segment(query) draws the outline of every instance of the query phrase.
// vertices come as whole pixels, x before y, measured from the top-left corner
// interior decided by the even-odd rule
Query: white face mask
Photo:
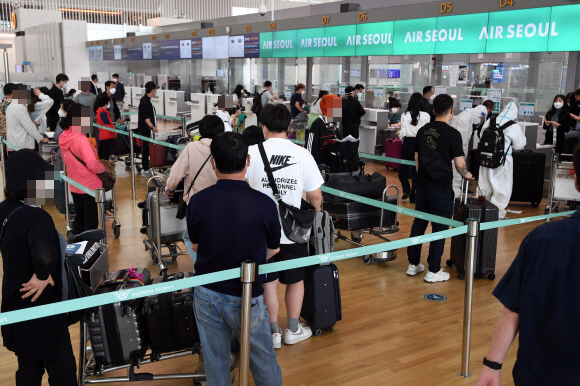
[[[62,118],[66,117],[66,115],[60,108],[58,111],[58,116]]]
[[[106,107],[107,110],[110,109],[110,103],[108,103]]]
[[[116,92],[116,88],[111,88],[110,91],[111,94],[115,94]]]
[[[561,102],[556,102],[553,104],[556,109],[559,109],[563,107],[563,103]]]
[[[362,97],[362,93],[358,93],[356,94],[359,99]]]
[[[430,97],[430,101],[433,101],[435,99],[435,95],[433,95]]]
[[[394,115],[395,114],[398,112],[398,108],[392,108],[391,111]]]

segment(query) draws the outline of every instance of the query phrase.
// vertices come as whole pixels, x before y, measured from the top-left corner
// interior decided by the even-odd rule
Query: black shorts
[[[268,263],[271,263],[291,260],[308,256],[307,244],[280,244],[280,252],[268,260]],[[266,283],[279,279],[281,283],[286,285],[298,283],[304,279],[304,267],[277,272],[269,273],[267,275]]]

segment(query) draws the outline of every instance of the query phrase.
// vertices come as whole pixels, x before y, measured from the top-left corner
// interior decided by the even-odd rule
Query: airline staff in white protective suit
[[[449,124],[460,132],[462,139],[464,153],[466,158],[467,158],[469,151],[469,145],[474,129],[474,125],[482,125],[486,118],[491,116],[494,108],[494,102],[490,100],[486,100],[483,104],[462,112],[457,116],[453,118]],[[453,190],[456,198],[459,198],[461,193],[461,183],[463,178],[453,167]]]
[[[499,219],[506,219],[506,208],[509,203],[511,197],[513,185],[513,162],[512,151],[525,149],[526,139],[521,127],[518,123],[512,125],[504,130],[506,158],[505,163],[494,169],[479,166],[479,188],[487,192],[486,199],[499,208]],[[516,121],[518,116],[518,109],[516,103],[510,102],[497,118],[496,123],[500,127],[511,120]],[[491,124],[489,120],[484,124],[482,132]]]

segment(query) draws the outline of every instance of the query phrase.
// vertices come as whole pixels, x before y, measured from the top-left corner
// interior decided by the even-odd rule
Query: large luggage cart
[[[176,243],[183,242],[183,234],[186,229],[186,219],[180,220],[176,218],[177,210],[177,203],[171,201],[166,194],[165,189],[166,184],[164,178],[160,176],[154,176],[148,180],[147,186],[148,192],[145,200],[137,205],[143,210],[143,226],[140,232],[148,237],[144,241],[145,250],[150,252],[150,256],[156,266],[160,263],[169,264],[162,259],[169,257],[175,261],[179,255],[187,255],[187,252],[182,252]],[[169,249],[169,254],[162,254],[162,247]],[[177,196],[180,193],[176,191]]]
[[[351,237],[349,238],[343,235],[340,230],[337,233],[337,239],[345,241],[360,247],[366,246],[361,243],[365,234],[375,236],[386,242],[391,242],[385,235],[395,233],[399,231],[397,217],[399,213],[354,202],[343,203],[345,210],[338,209],[338,204],[323,203],[325,209],[333,219],[336,228],[344,230],[351,231]],[[374,254],[362,256],[362,261],[366,264],[370,264],[374,261],[379,262],[386,262],[395,260],[397,257],[397,250],[391,250]],[[382,198],[382,202],[399,206],[399,188],[395,185],[390,185],[383,191]],[[396,194],[388,194],[389,189],[395,189]]]
[[[554,151],[552,156],[550,182],[548,194],[548,204],[546,210],[547,214],[562,212],[577,209],[580,205],[580,194],[575,187],[575,172],[571,154],[558,154]]]

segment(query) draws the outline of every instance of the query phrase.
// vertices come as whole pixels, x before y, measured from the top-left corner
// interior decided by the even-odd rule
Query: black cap
[[[54,175],[54,167],[49,164],[35,151],[28,149],[22,149],[11,154],[6,161],[6,190],[11,191],[27,190],[27,181],[39,180],[48,180],[47,173],[50,177],[51,174],[46,172],[52,172]]]
[[[352,93],[355,90],[353,86],[347,86],[345,90],[345,93],[348,94]]]
[[[150,81],[145,84],[145,89],[147,94],[151,92],[154,89],[158,89],[159,87],[152,81]]]

